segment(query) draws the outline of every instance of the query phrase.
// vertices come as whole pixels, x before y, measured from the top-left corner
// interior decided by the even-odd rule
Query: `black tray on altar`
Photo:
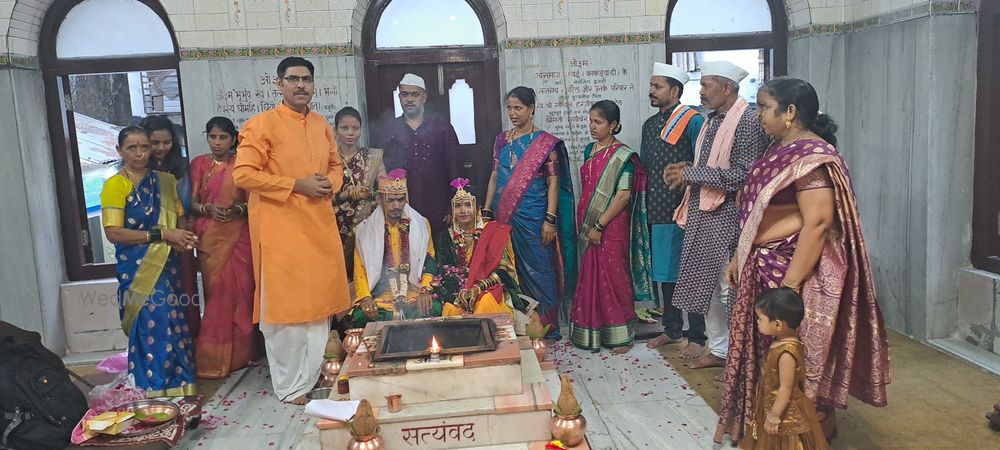
[[[440,355],[462,354],[496,350],[496,325],[491,319],[477,318],[461,319],[402,321],[385,324],[380,331],[378,342],[372,356],[372,361],[381,361],[427,357],[430,353],[429,348],[432,337],[436,339],[441,348]]]

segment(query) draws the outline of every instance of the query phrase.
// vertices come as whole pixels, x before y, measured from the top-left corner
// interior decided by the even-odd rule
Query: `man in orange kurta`
[[[331,317],[345,312],[351,306],[341,241],[331,202],[332,195],[340,189],[343,182],[343,168],[331,127],[323,116],[308,109],[314,90],[313,65],[301,57],[288,57],[279,64],[277,85],[283,93],[283,101],[275,108],[252,117],[242,128],[233,175],[236,185],[249,192],[249,220],[256,280],[254,318],[264,335],[274,392],[282,401],[301,403],[318,378]]]

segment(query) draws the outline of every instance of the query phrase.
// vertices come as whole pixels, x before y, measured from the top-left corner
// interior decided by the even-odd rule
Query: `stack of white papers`
[[[310,400],[305,407],[305,413],[308,415],[332,420],[345,422],[354,416],[359,405],[360,401],[339,401],[326,399]]]

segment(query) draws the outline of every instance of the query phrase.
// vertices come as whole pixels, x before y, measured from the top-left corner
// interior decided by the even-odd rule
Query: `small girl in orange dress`
[[[755,302],[758,332],[774,338],[764,362],[757,386],[753,418],[739,444],[742,449],[790,450],[794,449],[811,450],[830,450],[817,418],[815,405],[804,393],[805,372],[804,359],[804,347],[797,335],[797,329],[804,316],[804,308],[802,300],[794,290],[787,288],[765,290]]]

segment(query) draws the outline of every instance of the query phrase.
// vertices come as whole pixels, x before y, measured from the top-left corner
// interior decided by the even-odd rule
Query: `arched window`
[[[757,89],[762,82],[775,76],[787,74],[787,18],[783,2],[779,0],[714,0],[710,2],[699,0],[669,0],[667,13],[666,38],[667,60],[689,71],[691,80],[685,90],[682,102],[689,104],[699,104],[698,97],[701,63],[705,61],[727,60],[744,68],[750,75],[741,82],[740,94],[749,101],[755,101]]]
[[[489,6],[485,0],[372,0],[365,15],[361,38],[365,67],[365,92],[370,142],[379,145],[379,132],[403,113],[399,102],[397,85],[404,73],[412,73],[424,78],[428,95],[426,112],[450,121],[458,136],[463,158],[463,175],[472,181],[470,189],[482,198],[492,169],[492,144],[501,127],[501,117],[497,102],[500,96],[497,31]]]
[[[119,157],[115,148],[118,130],[151,114],[165,115],[183,130],[177,46],[165,12],[156,0],[69,0],[54,3],[43,20],[39,53],[45,87],[65,260],[70,281],[111,277],[114,269],[113,246],[106,240],[100,220],[100,192],[106,179],[117,172]]]
[[[388,4],[380,17],[376,32],[376,47],[382,49],[416,47],[462,46],[483,46],[485,41],[480,20],[470,5],[464,0],[397,0]],[[428,32],[413,32],[418,28]]]

